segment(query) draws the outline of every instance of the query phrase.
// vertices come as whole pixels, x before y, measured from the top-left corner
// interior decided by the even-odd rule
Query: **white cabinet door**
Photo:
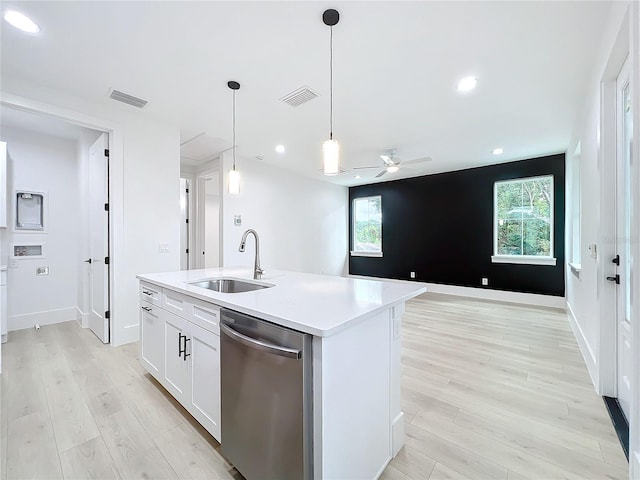
[[[220,353],[220,340],[219,336],[196,325],[192,324],[189,326],[191,339],[188,346],[188,353],[190,353],[191,367],[191,392],[187,408],[194,417],[220,442]]]
[[[189,359],[185,351],[190,349],[187,344],[186,327],[187,321],[184,319],[164,310],[160,309],[160,318],[164,320],[164,374],[163,385],[179,402],[183,403],[188,400],[188,392],[190,384],[189,371]]]
[[[141,301],[141,317],[140,321],[141,329],[140,352],[140,360],[144,367],[158,380],[162,382],[163,378],[164,340],[164,320],[159,316],[160,309],[145,301]]]

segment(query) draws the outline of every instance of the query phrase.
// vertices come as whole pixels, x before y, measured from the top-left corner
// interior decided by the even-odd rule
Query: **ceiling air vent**
[[[132,96],[120,91],[113,89],[110,95],[110,98],[139,108],[143,108],[148,102],[145,100]]]
[[[307,87],[304,86],[284,96],[280,100],[290,105],[291,106],[296,107],[313,99],[319,95]]]

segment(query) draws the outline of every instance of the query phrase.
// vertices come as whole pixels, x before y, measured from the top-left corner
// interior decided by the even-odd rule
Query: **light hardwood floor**
[[[403,322],[403,409],[406,414],[406,445],[382,475],[384,480],[505,479],[628,479],[626,462],[602,402],[594,392],[565,315],[558,311],[429,294],[410,301]],[[138,344],[114,348],[102,345],[89,331],[79,328],[75,321],[11,333],[10,340],[2,349],[4,372],[1,377],[0,479],[176,478],[241,479],[240,475],[220,456],[218,444],[138,365]]]

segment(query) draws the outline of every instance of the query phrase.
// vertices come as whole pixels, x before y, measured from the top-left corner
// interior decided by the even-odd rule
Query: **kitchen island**
[[[339,277],[270,270],[259,280],[252,280],[253,271],[245,268],[221,268],[140,275],[141,317],[141,363],[222,444],[224,454],[225,444],[220,428],[220,308],[247,315],[299,332],[311,335],[311,399],[310,424],[305,430],[310,448],[310,470],[305,469],[305,477],[316,479],[376,479],[404,444],[404,421],[400,406],[400,330],[405,301],[426,291],[422,284]],[[241,293],[221,293],[192,284],[218,278],[242,280],[267,287]]]

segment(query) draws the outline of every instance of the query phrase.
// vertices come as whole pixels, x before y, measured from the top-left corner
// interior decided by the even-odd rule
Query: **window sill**
[[[381,252],[373,252],[355,251],[351,251],[350,254],[352,256],[373,257],[383,257],[383,253]]]
[[[492,263],[524,264],[533,265],[539,265],[556,266],[556,258],[550,257],[526,256],[495,255],[494,254],[491,258]]]
[[[568,264],[572,273],[578,278],[580,278],[581,266],[581,264],[574,263],[570,263]]]

